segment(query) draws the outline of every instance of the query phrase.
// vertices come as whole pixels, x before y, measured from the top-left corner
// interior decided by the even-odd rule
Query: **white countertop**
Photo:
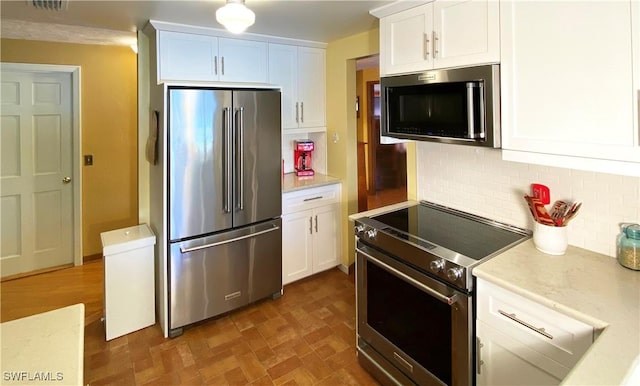
[[[589,349],[563,381],[563,385],[614,385],[629,384],[633,371],[636,378],[640,361],[640,272],[627,269],[619,265],[615,258],[570,246],[564,256],[551,256],[538,251],[530,239],[473,269],[473,275],[501,286],[513,292],[531,299],[593,326],[597,329],[603,330]]]
[[[84,304],[74,305],[27,317],[6,322],[0,324],[1,356],[0,366],[2,373],[1,384],[6,385],[83,385],[84,321]]]
[[[298,177],[293,173],[288,173],[284,175],[282,185],[282,192],[285,193],[298,190],[305,189],[327,185],[339,183],[341,182],[340,179],[330,176],[317,173],[314,176]]]

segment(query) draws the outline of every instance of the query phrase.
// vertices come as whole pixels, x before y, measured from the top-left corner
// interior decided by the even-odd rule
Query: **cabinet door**
[[[316,48],[304,47],[298,47],[298,77],[299,115],[299,127],[303,128],[320,127],[326,126],[325,109],[326,99],[325,95],[326,85],[325,50]]]
[[[267,43],[247,40],[235,39],[219,38],[219,51],[220,81],[231,82],[267,83]]]
[[[500,58],[499,36],[500,32],[499,19],[499,2],[486,0],[460,0],[458,1],[437,1],[433,3],[434,15],[434,31],[432,36],[433,44],[434,68],[438,68],[495,62],[499,62]]]
[[[312,255],[313,219],[313,210],[308,210],[297,212],[282,216],[282,233],[283,237],[282,252],[282,281],[284,285],[312,274]]]
[[[626,1],[548,2],[502,1],[500,10],[501,24],[502,139],[504,149],[529,152],[528,162],[554,164],[552,156],[549,163],[534,155],[572,156],[596,159],[640,162],[640,148],[638,144],[638,129],[634,127],[634,105],[639,82],[633,78],[633,66],[640,68],[633,57],[633,21],[640,21],[638,7]],[[560,166],[567,167],[567,159],[556,159]],[[579,23],[567,23],[567,20],[579,20]]]
[[[269,83],[276,85],[281,87],[282,99],[281,109],[282,129],[294,129],[298,127],[299,114],[296,110],[296,103],[298,103],[298,68],[297,47],[289,45],[269,44]]]
[[[476,378],[478,386],[494,386],[529,385],[533,386],[558,385],[567,374],[569,369],[527,347],[526,345],[507,335],[500,332],[481,321],[476,321],[477,344],[476,351]]]
[[[158,82],[174,80],[212,81],[218,79],[216,61],[218,53],[218,39],[210,36],[163,31],[158,33],[159,45]]]
[[[380,22],[381,46],[380,58],[381,66],[380,71],[382,75],[386,75],[426,70],[433,67],[432,36],[433,4],[426,4],[382,18]]]
[[[338,204],[333,204],[317,208],[314,213],[314,228],[313,251],[313,271],[314,273],[335,267],[339,264],[340,232],[339,214],[340,208]]]

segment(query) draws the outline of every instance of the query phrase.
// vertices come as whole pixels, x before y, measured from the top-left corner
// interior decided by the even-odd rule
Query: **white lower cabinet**
[[[282,218],[283,234],[283,250],[282,275],[283,285],[303,278],[318,272],[335,267],[340,263],[340,241],[341,237],[340,228],[340,183],[327,186],[302,190],[283,194],[283,214]]]
[[[539,386],[544,385],[558,385],[567,373],[569,369],[544,356],[520,342],[517,338],[505,334],[483,322],[479,320],[476,325],[478,352],[477,364],[478,368],[476,385],[502,385],[506,386],[523,385]]]
[[[543,305],[523,297],[479,278],[477,284],[476,357],[476,369],[477,385],[558,385],[593,342],[594,327],[569,317]]]

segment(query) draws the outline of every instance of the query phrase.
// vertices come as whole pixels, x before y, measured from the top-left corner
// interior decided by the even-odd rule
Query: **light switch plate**
[[[93,155],[89,154],[88,155],[84,155],[84,164],[85,166],[89,166],[93,165]]]

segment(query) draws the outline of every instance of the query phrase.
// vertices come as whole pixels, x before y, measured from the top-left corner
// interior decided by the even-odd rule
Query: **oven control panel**
[[[420,269],[425,273],[435,276],[441,280],[461,289],[468,289],[467,284],[466,269],[452,261],[438,254],[444,252],[443,248],[412,236],[388,226],[379,229],[368,224],[357,221],[353,231],[357,237],[363,242],[390,253],[397,258],[403,260]]]

